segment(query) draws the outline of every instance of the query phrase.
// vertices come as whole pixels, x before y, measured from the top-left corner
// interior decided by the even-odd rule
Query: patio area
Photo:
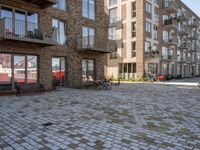
[[[161,150],[184,149],[200,149],[200,98],[199,94],[200,90],[197,86],[179,85],[171,85],[148,83],[124,83],[119,86],[113,86],[111,91],[102,90],[98,91],[91,89],[73,89],[65,88],[52,92],[46,93],[43,95],[25,95],[21,97],[10,96],[0,97],[0,149],[5,150],[15,149],[20,150],[26,149],[31,150],[37,149],[44,150],[50,149],[55,150],[68,150],[73,149],[82,150],[111,149],[115,150],[142,149],[153,150],[157,149]],[[199,81],[200,78],[196,78],[195,82]]]

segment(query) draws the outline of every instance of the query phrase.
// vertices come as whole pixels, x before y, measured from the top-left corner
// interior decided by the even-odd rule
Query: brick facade
[[[81,38],[82,34],[82,26],[85,26],[95,28],[95,35],[101,38],[107,39],[107,35],[108,17],[104,10],[104,2],[101,0],[96,0],[95,8],[96,10],[96,19],[92,20],[82,17],[82,0],[67,0],[67,12],[63,11],[50,7],[42,10],[39,6],[32,4],[26,2],[21,0],[1,0],[0,5],[3,5],[20,9],[27,11],[34,12],[38,13],[39,17],[38,23],[40,28],[46,30],[50,30],[52,27],[52,18],[62,20],[65,24],[65,28],[67,39],[66,45],[46,46],[42,46],[37,43],[25,42],[8,40],[4,40],[0,41],[0,53],[28,54],[33,54],[38,56],[38,72],[39,82],[43,83],[46,89],[50,89],[52,86],[51,68],[52,66],[52,57],[65,57],[67,62],[66,65],[66,80],[70,88],[71,87],[78,87],[82,86],[82,59],[86,58],[95,60],[96,78],[101,78],[104,76],[105,66],[107,61],[106,57],[106,53],[92,51],[88,52],[84,51],[82,52],[78,52],[75,47],[77,38]]]

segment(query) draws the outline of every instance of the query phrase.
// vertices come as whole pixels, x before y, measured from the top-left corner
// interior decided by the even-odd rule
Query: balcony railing
[[[190,49],[191,48],[191,44],[188,42],[184,42],[181,44],[181,48],[186,49]]]
[[[116,41],[111,40],[107,39],[100,38],[95,36],[85,36],[87,37],[78,38],[76,42],[76,49],[81,52],[91,51],[93,52],[97,51],[96,52],[108,53],[112,53],[117,51],[117,46]]]
[[[175,0],[164,0],[163,3],[163,9],[166,13],[170,14],[174,13],[178,11],[178,6]]]
[[[176,46],[178,43],[178,38],[175,37],[173,38],[163,40],[165,46]]]
[[[57,32],[55,28],[51,28],[53,29],[49,31],[42,31],[39,29],[38,28],[38,24],[23,21],[11,18],[4,18],[0,20],[0,40],[10,40],[28,42],[35,43],[49,46],[58,44],[57,43]]]
[[[43,9],[50,7],[55,4],[56,4],[56,0],[24,0],[27,1],[29,3],[39,6]]]
[[[190,29],[184,26],[180,27],[182,28],[178,28],[178,33],[183,36],[184,35],[189,35],[190,33]]]
[[[192,40],[197,40],[198,38],[198,34],[195,32],[192,33],[187,37]]]
[[[182,12],[181,14],[177,15],[177,21],[182,22],[187,21],[189,18],[189,14],[186,12]]]
[[[121,29],[122,23],[122,19],[121,21],[120,17],[116,16],[117,17],[110,17],[109,21],[109,25],[110,27],[115,26],[117,30],[118,29]]]
[[[198,28],[200,25],[199,21],[195,20],[191,21],[192,20],[188,21],[188,26],[194,28]]]
[[[166,30],[169,29],[173,29],[171,28],[177,29],[177,21],[173,18],[169,18],[171,19],[164,20],[163,28]]]

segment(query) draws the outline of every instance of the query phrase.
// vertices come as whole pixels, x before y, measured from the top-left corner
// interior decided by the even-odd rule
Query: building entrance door
[[[66,62],[65,58],[59,57],[53,57],[52,60],[52,81],[53,87],[62,86],[66,86]]]
[[[82,79],[83,83],[89,81],[93,81],[94,79],[95,73],[94,64],[94,60],[90,59],[83,59],[82,62]]]

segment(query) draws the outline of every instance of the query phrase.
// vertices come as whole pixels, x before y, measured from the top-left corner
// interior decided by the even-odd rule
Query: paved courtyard
[[[96,91],[92,89],[74,89],[64,88],[54,92],[45,93],[44,95],[35,95],[18,97],[12,96],[0,97],[0,149],[7,150],[15,149],[20,150],[28,149],[29,150],[45,150],[50,149],[54,150],[61,149],[68,150],[72,149],[83,150],[97,150],[106,149],[121,150],[136,149],[152,150],[161,149],[165,150],[200,149],[200,89],[196,86],[186,86],[145,83],[135,83],[133,84],[122,84],[119,86],[114,86],[111,91]],[[200,81],[200,78],[195,79]]]

